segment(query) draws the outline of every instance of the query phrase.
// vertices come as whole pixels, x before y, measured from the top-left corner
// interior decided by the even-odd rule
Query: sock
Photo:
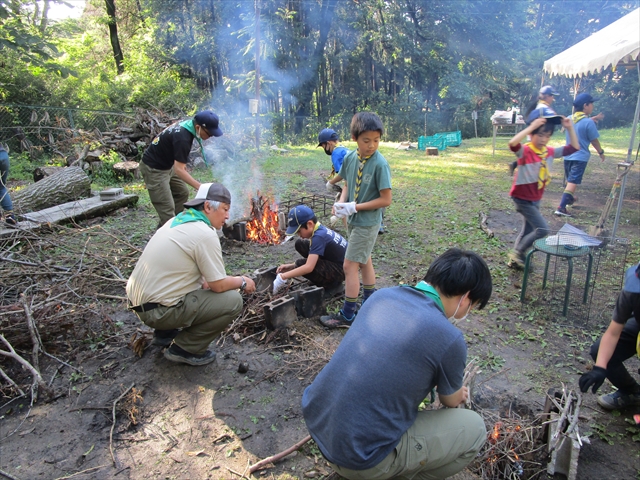
[[[363,285],[363,299],[362,303],[364,304],[365,301],[376,291],[375,287],[375,283],[374,285]]]
[[[355,314],[357,298],[345,297],[343,308],[341,310],[342,315],[348,320],[351,320]]]
[[[571,192],[565,190],[561,198],[560,204],[560,208],[566,208],[567,204],[568,204],[573,200],[573,196]]]

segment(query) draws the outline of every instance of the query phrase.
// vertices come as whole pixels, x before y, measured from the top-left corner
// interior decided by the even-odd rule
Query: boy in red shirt
[[[516,211],[522,215],[524,220],[523,227],[515,242],[514,250],[510,254],[509,266],[518,269],[522,269],[524,265],[525,253],[533,244],[536,239],[544,237],[548,232],[547,222],[541,214],[539,206],[545,188],[551,178],[549,173],[553,159],[569,155],[579,150],[579,144],[571,119],[560,116],[546,106],[535,110],[529,115],[527,122],[529,126],[515,135],[509,142],[510,149],[516,154],[518,167],[510,193],[516,207]],[[546,147],[554,130],[555,125],[562,125],[568,132],[571,144],[560,148]],[[525,139],[529,134],[532,140],[522,145],[521,140]]]

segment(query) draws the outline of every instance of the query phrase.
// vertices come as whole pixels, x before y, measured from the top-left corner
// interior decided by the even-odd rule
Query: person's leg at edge
[[[401,438],[399,443],[391,453],[377,465],[369,469],[359,471],[347,469],[331,464],[332,468],[340,475],[351,480],[376,479],[374,480],[399,479],[405,480],[409,479],[430,480],[443,479],[462,471],[475,457],[486,440],[486,430],[483,419],[476,413],[470,410],[458,409],[444,409],[419,412],[415,422]]]
[[[630,375],[623,362],[632,357],[636,354],[636,344],[640,326],[636,319],[629,319],[625,325],[612,356],[607,365],[607,379],[624,395],[640,393],[640,386],[636,380]],[[594,361],[596,361],[600,343],[600,338],[591,346],[590,354]]]
[[[171,170],[160,170],[149,167],[144,162],[140,162],[140,171],[143,177],[147,189],[149,193],[150,200],[160,218],[158,226],[162,226],[166,221],[175,216],[175,206],[170,186]]]

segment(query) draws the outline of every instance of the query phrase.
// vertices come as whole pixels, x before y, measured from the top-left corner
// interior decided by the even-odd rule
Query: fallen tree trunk
[[[84,171],[79,167],[75,166],[66,168],[33,184],[28,186],[12,195],[15,210],[20,213],[40,210],[60,204],[89,196],[91,180]]]

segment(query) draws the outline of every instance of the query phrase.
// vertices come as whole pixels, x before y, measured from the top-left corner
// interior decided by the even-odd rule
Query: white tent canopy
[[[630,13],[545,62],[543,68],[550,76],[559,75],[575,78],[577,95],[578,77],[601,71],[609,67],[615,68],[622,65],[635,65],[640,79],[640,7]],[[626,164],[633,164],[631,157],[634,145],[636,131],[640,115],[640,93],[639,91],[632,128],[629,148],[627,152]],[[626,175],[622,181],[616,215],[612,231],[612,238],[615,238],[624,196],[626,181]]]
[[[637,61],[640,56],[640,8],[639,8],[550,59],[544,62],[544,70],[552,76],[557,75],[563,75],[571,78],[601,71],[611,66],[615,68],[619,63],[626,64]]]

